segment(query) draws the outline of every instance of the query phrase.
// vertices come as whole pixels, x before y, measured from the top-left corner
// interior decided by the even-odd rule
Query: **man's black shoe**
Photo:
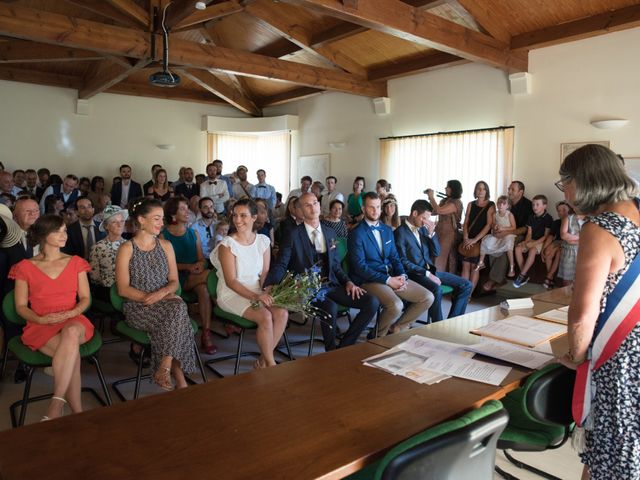
[[[19,363],[14,374],[14,383],[17,384],[25,382],[27,378],[29,373],[29,369],[25,364],[21,363]]]

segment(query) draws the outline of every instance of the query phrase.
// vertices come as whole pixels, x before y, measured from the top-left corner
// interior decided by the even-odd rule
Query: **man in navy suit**
[[[417,283],[407,278],[396,248],[391,228],[379,222],[381,210],[381,200],[376,192],[368,192],[363,199],[363,208],[364,218],[348,235],[348,258],[353,280],[378,299],[383,309],[379,318],[378,335],[383,336],[389,331],[393,333],[409,328],[412,323],[434,303],[434,295]],[[403,314],[403,300],[410,303]]]
[[[429,317],[433,323],[443,319],[441,304],[442,296],[440,285],[446,285],[453,288],[452,303],[448,318],[464,314],[472,289],[472,282],[461,277],[445,272],[437,272],[431,257],[437,257],[441,251],[438,239],[429,220],[432,207],[426,200],[417,200],[412,205],[410,215],[394,232],[396,246],[404,268],[410,279],[428,289],[434,296],[434,302],[429,310]]]
[[[76,208],[79,220],[68,225],[67,232],[68,236],[66,244],[62,251],[70,255],[76,255],[88,260],[91,248],[96,243],[107,235],[100,231],[97,224],[93,221],[94,213],[94,207],[90,198],[86,197],[80,197],[76,202]]]
[[[199,195],[199,191],[200,187],[195,184],[194,179],[194,173],[193,169],[189,167],[185,167],[183,171],[183,181],[174,187],[175,196],[183,196],[189,200],[195,195]]]
[[[112,205],[120,206],[121,208],[126,209],[129,201],[135,198],[138,198],[144,196],[141,185],[131,179],[132,171],[130,165],[122,164],[119,169],[120,176],[122,180],[112,186],[111,195],[111,201]]]
[[[337,253],[336,233],[329,227],[320,224],[320,204],[313,193],[302,194],[298,201],[303,214],[304,222],[292,228],[282,240],[277,261],[273,264],[265,281],[266,286],[279,283],[288,270],[298,274],[316,265],[320,265],[322,278],[328,282],[328,291],[325,299],[314,303],[314,305],[330,315],[331,324],[322,321],[321,325],[326,351],[336,349],[335,331],[338,305],[359,309],[358,314],[341,340],[340,347],[355,344],[363,330],[375,316],[379,305],[377,299],[355,284],[342,269]]]

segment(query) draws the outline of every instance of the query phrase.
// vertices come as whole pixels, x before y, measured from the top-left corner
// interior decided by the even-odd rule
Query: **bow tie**
[[[376,224],[378,225],[369,225],[370,229],[373,231],[382,231],[383,229],[380,224]]]
[[[215,180],[209,180],[208,182],[211,186],[211,184],[216,185],[217,185],[217,181]]]

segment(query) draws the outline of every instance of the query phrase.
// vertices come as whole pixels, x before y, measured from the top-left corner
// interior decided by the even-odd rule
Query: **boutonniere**
[[[336,249],[337,247],[337,242],[335,238],[332,238],[330,242],[330,250]]]

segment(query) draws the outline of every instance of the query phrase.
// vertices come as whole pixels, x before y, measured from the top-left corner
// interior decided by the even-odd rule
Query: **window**
[[[400,214],[408,214],[412,203],[419,198],[426,198],[422,192],[429,187],[443,193],[447,180],[458,179],[463,185],[463,204],[473,200],[473,187],[478,180],[485,180],[490,188],[492,201],[501,194],[505,194],[511,180],[512,166],[514,127],[450,133],[442,133],[403,137],[385,138],[380,140],[380,155],[381,177],[392,183],[392,193],[397,197]]]
[[[248,168],[248,181],[253,184],[257,183],[256,174],[257,169],[264,169],[267,175],[266,182],[274,186],[276,191],[284,193],[285,198],[289,188],[290,140],[290,132],[279,132],[267,134],[226,134],[208,133],[208,163],[216,159],[224,161],[224,173],[232,173],[238,166],[243,165]]]

